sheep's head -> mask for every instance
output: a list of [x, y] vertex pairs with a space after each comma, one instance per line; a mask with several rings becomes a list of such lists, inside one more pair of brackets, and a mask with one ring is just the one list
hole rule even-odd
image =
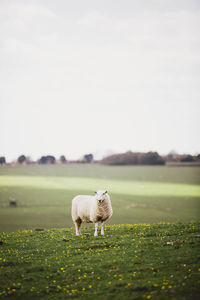
[[107, 192], [108, 191], [95, 191], [96, 196], [96, 200], [97, 199], [99, 203], [101, 203], [105, 200]]

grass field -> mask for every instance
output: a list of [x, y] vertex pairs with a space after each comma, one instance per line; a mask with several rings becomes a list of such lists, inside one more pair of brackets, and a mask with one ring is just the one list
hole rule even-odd
[[[107, 189], [111, 197], [114, 213], [112, 218], [109, 224], [135, 223], [167, 221], [173, 222], [178, 221], [185, 221], [198, 220], [200, 211], [200, 168], [194, 167], [136, 166], [114, 167], [95, 164], [88, 165], [80, 164], [74, 164], [70, 165], [51, 165], [5, 166], [0, 168], [0, 231], [15, 231], [19, 229], [29, 229], [38, 227], [47, 228], [63, 228], [67, 226], [72, 226], [71, 215], [71, 201], [74, 196], [78, 194], [92, 194], [95, 189]], [[10, 207], [8, 203], [12, 200], [17, 201], [17, 207]]]
[[[189, 300], [198, 299], [200, 283], [200, 257], [199, 253], [200, 237], [200, 225], [199, 221], [200, 203], [200, 168], [194, 167], [111, 167], [94, 164], [90, 165], [74, 165], [55, 165], [5, 166], [0, 168], [0, 275], [0, 298], [7, 299], [80, 299], [121, 299], [180, 299]], [[107, 189], [111, 197], [114, 214], [105, 230], [105, 236], [94, 237], [94, 227], [84, 225], [82, 237], [76, 237], [71, 218], [71, 199], [78, 194], [90, 194], [97, 189]], [[17, 207], [9, 207], [10, 200], [17, 201]]]
[[27, 230], [9, 233], [1, 233], [0, 238], [1, 242], [0, 249], [0, 298], [9, 299], [78, 299], [113, 299], [117, 300], [126, 299], [175, 299], [192, 300], [199, 299], [200, 277], [200, 257], [199, 253], [200, 237], [200, 222], [187, 223], [163, 224], [108, 225], [105, 229], [105, 236], [93, 237], [94, 231], [92, 227], [84, 228], [82, 237], [75, 237], [73, 228], [48, 230], [42, 231]]

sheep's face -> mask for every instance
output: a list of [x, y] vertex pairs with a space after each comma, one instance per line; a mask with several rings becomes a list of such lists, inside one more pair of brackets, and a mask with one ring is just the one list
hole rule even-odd
[[107, 192], [108, 191], [96, 191], [95, 194], [96, 194], [96, 198], [99, 203], [101, 203], [105, 200]]

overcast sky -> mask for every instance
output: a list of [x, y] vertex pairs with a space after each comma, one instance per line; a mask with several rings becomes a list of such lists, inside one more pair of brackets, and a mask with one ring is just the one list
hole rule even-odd
[[200, 153], [200, 140], [199, 136], [200, 122], [199, 118], [200, 112], [200, 40], [199, 36], [200, 20], [200, 1], [196, 0], [90, 0], [0, 0], [0, 156], [5, 155], [9, 161], [21, 154], [29, 155], [35, 159], [44, 154], [53, 154], [57, 157], [64, 153], [68, 159], [79, 159], [83, 154], [92, 152], [98, 158], [113, 152], [155, 150], [163, 154], [173, 149], [181, 153]]

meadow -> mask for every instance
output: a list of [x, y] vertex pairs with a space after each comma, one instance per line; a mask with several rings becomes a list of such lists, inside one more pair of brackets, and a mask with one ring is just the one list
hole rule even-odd
[[114, 299], [118, 300], [125, 299], [176, 299], [190, 300], [199, 299], [200, 275], [200, 257], [199, 253], [200, 237], [200, 222], [182, 223], [168, 224], [164, 223], [146, 224], [106, 225], [105, 230], [105, 236], [93, 237], [94, 231], [91, 227], [84, 228], [82, 237], [75, 236], [73, 227], [62, 229], [53, 229], [41, 231], [33, 230], [26, 230], [0, 234], [0, 298], [7, 299], [80, 299]]
[[[111, 197], [114, 213], [112, 219], [108, 222], [111, 224], [126, 224], [163, 222], [190, 221], [199, 219], [200, 205], [200, 168], [196, 167], [137, 166], [107, 166], [96, 164], [68, 164], [66, 165], [30, 165], [4, 166], [0, 168], [0, 230], [5, 232], [14, 231], [21, 229], [33, 229], [38, 227], [45, 228], [61, 228], [72, 226], [71, 215], [71, 201], [74, 196], [78, 194], [92, 194], [97, 189], [107, 189]], [[17, 207], [10, 207], [9, 202], [13, 200], [17, 202]]]
[[[148, 299], [175, 299], [191, 300], [199, 298], [200, 276], [200, 257], [199, 253], [200, 239], [200, 224], [199, 220], [200, 200], [200, 167], [167, 167], [163, 166], [155, 167], [140, 166], [134, 167], [113, 167], [94, 164], [88, 165], [75, 164], [71, 165], [52, 165], [4, 166], [0, 168], [0, 299], [80, 299]], [[90, 194], [97, 189], [107, 189], [111, 197], [114, 214], [105, 227], [105, 236], [94, 237], [94, 227], [87, 225], [83, 226], [81, 237], [77, 237], [71, 219], [71, 200], [77, 194]], [[10, 201], [17, 201], [17, 206], [12, 208], [9, 204]]]

